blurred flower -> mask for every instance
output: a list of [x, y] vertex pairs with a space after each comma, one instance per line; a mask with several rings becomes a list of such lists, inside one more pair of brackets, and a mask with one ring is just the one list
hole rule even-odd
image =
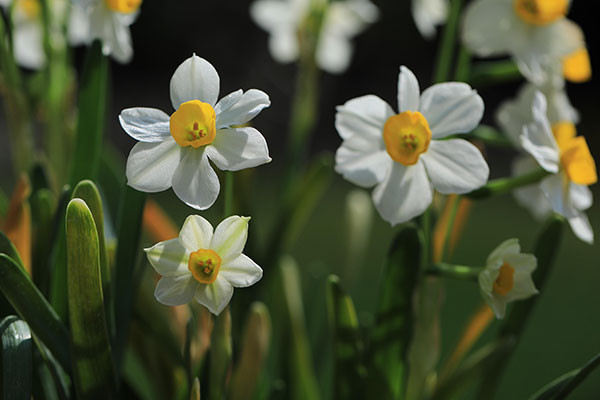
[[298, 59], [300, 51], [299, 30], [315, 7], [326, 5], [325, 13], [318, 37], [318, 42], [316, 46], [316, 62], [321, 69], [331, 73], [341, 73], [346, 70], [350, 62], [352, 54], [352, 47], [350, 40], [364, 30], [370, 24], [375, 22], [378, 17], [378, 8], [368, 0], [351, 0], [335, 1], [330, 4], [308, 0], [257, 0], [251, 5], [250, 14], [255, 23], [270, 33], [269, 46], [271, 54], [275, 60], [281, 63], [288, 63]]
[[592, 194], [587, 186], [597, 181], [596, 168], [585, 139], [581, 136], [577, 137], [573, 117], [577, 114], [563, 108], [568, 104], [562, 102], [567, 98], [559, 93], [551, 93], [551, 101], [547, 103], [546, 96], [531, 86], [526, 86], [515, 101], [505, 102], [500, 108], [498, 114], [499, 123], [515, 145], [528, 153], [517, 158], [513, 164], [513, 175], [523, 175], [538, 168], [538, 164], [548, 171], [554, 174], [546, 178], [539, 184], [531, 185], [515, 190], [515, 196], [518, 202], [529, 210], [538, 219], [545, 218], [552, 210], [566, 217], [573, 231], [578, 238], [589, 243], [593, 243], [593, 231], [587, 217], [583, 211], [591, 207], [593, 201]]
[[103, 54], [112, 56], [115, 60], [121, 63], [126, 63], [132, 60], [133, 54], [133, 50], [131, 40], [131, 35], [129, 26], [134, 22], [138, 15], [142, 0], [71, 0], [73, 4], [80, 7], [84, 10], [83, 14], [87, 20], [86, 24], [79, 25], [78, 30], [85, 36], [83, 42], [88, 44], [97, 39], [101, 40]]
[[189, 206], [198, 209], [207, 209], [216, 201], [220, 188], [218, 177], [209, 163], [209, 158], [219, 169], [234, 171], [253, 167], [270, 162], [267, 143], [259, 131], [251, 127], [233, 127], [247, 123], [271, 103], [266, 93], [252, 88], [244, 93], [241, 89], [226, 96], [217, 102], [220, 82], [218, 73], [209, 62], [194, 55], [178, 66], [170, 82], [171, 103], [176, 110], [170, 117], [161, 110], [150, 108], [132, 108], [123, 110], [119, 117], [122, 128], [133, 138], [140, 141], [132, 148], [127, 161], [126, 173], [129, 186], [144, 192], [159, 192], [172, 187], [177, 196]]
[[186, 304], [194, 299], [199, 303], [207, 307], [213, 314], [218, 315], [228, 304], [233, 294], [233, 287], [248, 287], [259, 281], [262, 277], [263, 271], [255, 262], [242, 253], [247, 239], [249, 217], [232, 216], [225, 219], [214, 229], [207, 220], [197, 215], [191, 215], [185, 221], [178, 238], [161, 242], [145, 250], [148, 260], [158, 274], [162, 275], [155, 289], [155, 297], [161, 303], [172, 306]]
[[434, 85], [420, 94], [419, 84], [413, 73], [405, 67], [401, 67], [398, 85], [398, 104], [400, 113], [396, 114], [384, 100], [372, 95], [355, 98], [338, 107], [336, 117], [336, 128], [343, 141], [336, 154], [336, 171], [352, 183], [365, 188], [376, 186], [371, 196], [381, 217], [393, 225], [407, 221], [425, 211], [432, 201], [433, 188], [443, 194], [458, 194], [467, 193], [486, 184], [490, 170], [481, 153], [474, 145], [463, 139], [445, 139], [452, 134], [470, 132], [478, 125], [484, 110], [483, 99], [466, 83], [451, 82]]
[[421, 35], [428, 39], [434, 37], [436, 30], [436, 26], [443, 24], [446, 21], [448, 13], [448, 0], [412, 0], [412, 14], [416, 25]]
[[481, 293], [484, 299], [490, 306], [498, 318], [504, 318], [507, 303], [517, 300], [521, 300], [526, 299], [538, 293], [531, 276], [532, 272], [537, 268], [537, 260], [534, 255], [522, 253], [520, 247], [518, 239], [508, 239], [499, 245], [488, 257], [486, 267], [479, 273], [479, 282]]
[[[47, 63], [43, 43], [42, 6], [39, 0], [15, 0], [12, 9], [12, 46], [16, 63], [22, 67], [36, 70], [41, 68]], [[52, 24], [53, 40], [61, 40], [63, 18], [69, 5], [67, 0], [53, 0], [48, 2], [50, 6]], [[68, 33], [69, 43], [76, 44], [82, 40], [79, 28], [84, 22], [81, 8], [74, 6], [70, 9], [68, 25]], [[8, 10], [14, 0], [0, 0], [0, 6]]]
[[[524, 76], [534, 83], [539, 84], [550, 79], [556, 79], [555, 74], [562, 74], [565, 58], [585, 49], [584, 35], [578, 25], [565, 18], [569, 5], [569, 0], [475, 0], [467, 9], [465, 13], [462, 38], [466, 46], [479, 56], [487, 57], [508, 54], [512, 55]], [[568, 68], [564, 70], [568, 78], [582, 74], [585, 64], [581, 57], [567, 59]]]

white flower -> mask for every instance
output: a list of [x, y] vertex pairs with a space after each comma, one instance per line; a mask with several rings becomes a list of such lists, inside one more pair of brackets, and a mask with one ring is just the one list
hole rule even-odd
[[83, 8], [87, 20], [87, 24], [80, 24], [77, 28], [86, 38], [80, 42], [89, 43], [96, 39], [101, 40], [103, 54], [107, 56], [109, 55], [119, 62], [124, 63], [131, 61], [133, 54], [133, 50], [130, 29], [130, 25], [134, 22], [138, 15], [142, 0], [72, 0], [73, 4], [77, 5]]
[[531, 81], [538, 84], [553, 78], [556, 68], [561, 66], [565, 58], [586, 47], [582, 31], [576, 24], [565, 18], [569, 4], [568, 0], [545, 1], [541, 0], [475, 0], [467, 9], [465, 13], [462, 37], [465, 45], [477, 55], [485, 57], [509, 54], [513, 57], [524, 76]]
[[369, 95], [353, 99], [338, 107], [336, 117], [336, 128], [343, 141], [336, 153], [336, 171], [352, 183], [365, 188], [376, 186], [372, 194], [373, 201], [382, 218], [394, 225], [408, 220], [423, 213], [430, 205], [434, 189], [443, 194], [463, 194], [480, 187], [488, 181], [489, 169], [479, 150], [469, 142], [461, 139], [446, 139], [452, 134], [469, 132], [477, 126], [483, 115], [484, 105], [480, 96], [467, 84], [454, 82], [438, 84], [427, 89], [421, 95], [417, 80], [411, 71], [401, 66], [398, 85], [398, 114], [383, 100], [373, 95]]
[[[376, 21], [378, 17], [378, 8], [368, 0], [345, 0], [332, 2], [326, 9], [316, 49], [316, 60], [319, 67], [324, 70], [331, 73], [340, 73], [346, 70], [350, 62], [352, 54], [352, 46], [350, 40], [361, 32], [370, 24]], [[304, 23], [313, 6], [310, 0], [258, 0], [251, 4], [250, 13], [254, 22], [269, 33], [269, 47], [271, 54], [276, 61], [283, 63], [288, 63], [296, 60], [299, 56], [298, 30], [300, 25]]]
[[479, 273], [479, 282], [481, 293], [484, 299], [490, 306], [498, 318], [504, 318], [507, 303], [513, 301], [526, 299], [538, 293], [531, 276], [532, 272], [537, 268], [537, 260], [534, 255], [522, 253], [520, 247], [518, 239], [508, 239], [499, 245], [488, 257], [486, 267]]
[[178, 66], [170, 82], [171, 103], [176, 111], [170, 116], [158, 109], [146, 108], [133, 108], [122, 110], [119, 119], [122, 127], [130, 136], [139, 141], [132, 149], [127, 160], [126, 175], [130, 186], [143, 192], [159, 192], [172, 187], [177, 196], [188, 205], [197, 209], [205, 209], [211, 206], [217, 198], [220, 188], [218, 177], [209, 163], [209, 158], [219, 169], [234, 171], [253, 167], [270, 162], [266, 141], [259, 131], [251, 127], [233, 127], [248, 123], [263, 109], [271, 104], [269, 98], [263, 91], [252, 89], [244, 92], [240, 89], [217, 101], [219, 93], [219, 74], [209, 62], [194, 55]]
[[436, 30], [436, 26], [443, 24], [446, 21], [448, 13], [448, 0], [412, 0], [412, 14], [416, 25], [421, 35], [428, 39], [434, 37]]
[[547, 104], [545, 95], [533, 88], [526, 86], [515, 102], [507, 102], [500, 107], [498, 117], [500, 124], [516, 145], [526, 151], [528, 155], [519, 156], [513, 164], [513, 175], [522, 175], [537, 169], [538, 165], [554, 174], [543, 179], [539, 184], [526, 186], [515, 191], [515, 197], [519, 203], [529, 209], [536, 218], [545, 218], [552, 210], [567, 218], [573, 231], [578, 238], [588, 243], [593, 243], [593, 231], [584, 210], [591, 207], [593, 200], [592, 193], [587, 186], [597, 181], [595, 164], [583, 137], [577, 137], [573, 120], [568, 117], [573, 117], [573, 112], [564, 109], [568, 103], [563, 103], [560, 95], [554, 97], [552, 102]]
[[249, 217], [231, 216], [222, 221], [214, 230], [211, 224], [205, 219], [196, 215], [191, 215], [185, 221], [178, 238], [161, 242], [145, 250], [148, 260], [158, 274], [162, 275], [155, 289], [155, 297], [161, 303], [172, 306], [189, 303], [193, 299], [205, 306], [217, 316], [228, 304], [233, 294], [233, 287], [248, 287], [259, 281], [262, 277], [263, 271], [254, 261], [242, 253], [247, 239]]
[[[17, 64], [23, 67], [36, 70], [45, 66], [46, 56], [43, 45], [43, 32], [41, 8], [40, 0], [15, 0], [12, 9], [12, 23], [13, 29], [12, 33], [14, 58]], [[49, 2], [52, 13], [51, 17], [53, 24], [52, 29], [54, 42], [61, 40], [63, 17], [68, 5], [66, 0], [54, 0]], [[76, 42], [79, 38], [77, 30], [73, 28], [82, 25], [81, 8], [74, 6], [70, 10], [68, 28], [69, 43]], [[0, 6], [8, 10], [14, 0], [0, 0]]]

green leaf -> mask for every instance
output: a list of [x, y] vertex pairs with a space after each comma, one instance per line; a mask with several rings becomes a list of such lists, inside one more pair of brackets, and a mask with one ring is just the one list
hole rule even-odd
[[368, 352], [371, 358], [369, 390], [371, 394], [376, 393], [379, 398], [401, 398], [406, 388], [408, 347], [410, 342], [413, 329], [413, 297], [422, 260], [423, 239], [420, 232], [415, 225], [405, 225], [396, 236], [391, 246], [387, 259], [376, 318], [375, 325], [371, 333], [371, 340]]
[[52, 243], [53, 219], [56, 207], [56, 198], [51, 190], [45, 188], [41, 188], [37, 190], [34, 190], [30, 198], [30, 203], [32, 214], [33, 230], [32, 269], [32, 275], [34, 282], [38, 287], [42, 293], [47, 294], [49, 289], [50, 275], [49, 263], [50, 259], [49, 255], [51, 251]]
[[49, 349], [65, 369], [69, 369], [70, 364], [68, 332], [53, 309], [33, 283], [22, 267], [5, 254], [0, 254], [0, 288], [22, 319], [26, 321], [32, 331]]
[[79, 95], [78, 106], [79, 110], [76, 133], [75, 148], [71, 167], [69, 183], [73, 186], [82, 180], [95, 178], [98, 172], [103, 145], [103, 136], [106, 114], [108, 69], [109, 65], [107, 57], [102, 54], [102, 44], [96, 40], [88, 49], [84, 63], [81, 81], [81, 89]]
[[300, 278], [296, 262], [289, 256], [282, 259], [280, 265], [280, 271], [285, 307], [285, 315], [289, 336], [289, 343], [290, 377], [290, 396], [291, 400], [311, 399], [318, 400], [320, 396], [316, 378], [306, 329]]
[[97, 231], [92, 214], [84, 201], [80, 199], [74, 199], [67, 205], [66, 221], [68, 272], [67, 276], [69, 317], [71, 329], [71, 351], [73, 363], [73, 378], [78, 398], [85, 399], [114, 397], [116, 392], [115, 385], [116, 376], [114, 371], [104, 307]]
[[192, 386], [192, 388], [190, 392], [190, 400], [200, 400], [201, 398], [200, 382], [198, 378], [199, 377], [195, 377]]
[[20, 320], [15, 316], [9, 316], [0, 322], [0, 331], [2, 342], [2, 398], [6, 400], [22, 399], [27, 400], [31, 399], [32, 387], [32, 364], [33, 360], [32, 351], [32, 339], [30, 330], [26, 322]]
[[343, 290], [337, 276], [330, 275], [327, 282], [328, 304], [330, 323], [333, 329], [334, 355], [334, 393], [333, 398], [337, 399], [360, 398], [367, 398], [366, 386], [364, 382], [367, 375], [367, 370], [363, 360], [364, 350], [364, 343], [362, 339], [356, 311], [352, 299]]
[[60, 316], [61, 320], [66, 321], [67, 317], [67, 264], [66, 243], [65, 220], [65, 214], [67, 205], [71, 198], [71, 186], [65, 185], [62, 190], [56, 210], [54, 222], [53, 245], [50, 256], [51, 260], [50, 293], [50, 302], [58, 315]]
[[211, 337], [210, 358], [209, 377], [208, 398], [211, 400], [220, 400], [225, 398], [227, 393], [226, 382], [232, 360], [231, 315], [229, 307], [227, 307], [220, 315], [215, 318], [214, 326]]
[[600, 353], [595, 356], [582, 367], [569, 372], [565, 374], [546, 385], [530, 398], [530, 400], [558, 400], [567, 398], [569, 394], [581, 384], [596, 368], [600, 366]]

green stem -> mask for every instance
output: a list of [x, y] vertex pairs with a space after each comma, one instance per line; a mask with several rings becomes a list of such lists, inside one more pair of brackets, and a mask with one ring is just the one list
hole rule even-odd
[[459, 52], [455, 74], [455, 81], [467, 82], [469, 80], [471, 65], [471, 55], [469, 51], [463, 46], [461, 46]]
[[225, 183], [224, 206], [224, 218], [231, 216], [233, 212], [233, 207], [234, 185], [234, 176], [232, 171], [225, 171]]
[[489, 182], [484, 186], [465, 195], [467, 197], [474, 199], [480, 199], [506, 193], [518, 188], [539, 182], [544, 178], [550, 174], [550, 173], [541, 168], [540, 168], [528, 173], [517, 177], [496, 179]]
[[444, 261], [445, 258], [448, 253], [448, 249], [450, 240], [451, 233], [453, 229], [457, 213], [460, 203], [460, 197], [456, 196], [451, 199], [452, 202], [450, 212], [448, 219], [444, 236], [442, 248], [440, 256], [440, 261]]
[[460, 12], [462, 4], [462, 0], [452, 0], [451, 2], [448, 20], [443, 32], [442, 41], [437, 57], [436, 69], [434, 76], [434, 83], [439, 83], [447, 81], [450, 75], [450, 71], [454, 50]]
[[446, 277], [464, 280], [477, 280], [478, 277], [483, 268], [481, 267], [473, 267], [469, 266], [459, 265], [444, 263], [438, 263], [430, 266], [426, 271], [429, 275], [438, 275]]
[[507, 82], [510, 82], [522, 79], [522, 75], [513, 60], [506, 60], [504, 61], [489, 61], [479, 62], [473, 65], [471, 71], [469, 80], [471, 84], [478, 87]]

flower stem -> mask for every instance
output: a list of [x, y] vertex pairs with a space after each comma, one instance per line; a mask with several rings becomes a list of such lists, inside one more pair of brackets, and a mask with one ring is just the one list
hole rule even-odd
[[448, 80], [450, 73], [450, 69], [454, 52], [459, 17], [462, 4], [462, 0], [451, 0], [450, 11], [447, 23], [444, 29], [441, 46], [440, 46], [437, 57], [436, 68], [434, 75], [434, 83], [440, 83]]
[[518, 188], [539, 182], [544, 178], [550, 174], [550, 173], [541, 168], [540, 168], [528, 173], [517, 177], [496, 179], [489, 182], [484, 186], [472, 192], [465, 194], [465, 196], [474, 199], [480, 199], [506, 193]]
[[460, 203], [460, 196], [453, 196], [447, 200], [451, 202], [450, 207], [450, 211], [442, 244], [442, 249], [440, 255], [440, 261], [444, 261], [445, 258], [448, 253], [449, 246], [451, 233], [454, 227], [454, 224]]
[[499, 83], [516, 81], [523, 77], [514, 61], [510, 60], [505, 61], [488, 61], [475, 63], [472, 67], [469, 80], [473, 86], [481, 87]]
[[430, 266], [426, 271], [429, 275], [437, 275], [464, 280], [476, 280], [480, 272], [483, 268], [479, 267], [475, 267], [460, 265], [451, 264], [445, 263], [438, 263]]
[[232, 171], [225, 171], [225, 184], [224, 207], [224, 218], [231, 216], [233, 212], [233, 207], [234, 185], [234, 176]]

